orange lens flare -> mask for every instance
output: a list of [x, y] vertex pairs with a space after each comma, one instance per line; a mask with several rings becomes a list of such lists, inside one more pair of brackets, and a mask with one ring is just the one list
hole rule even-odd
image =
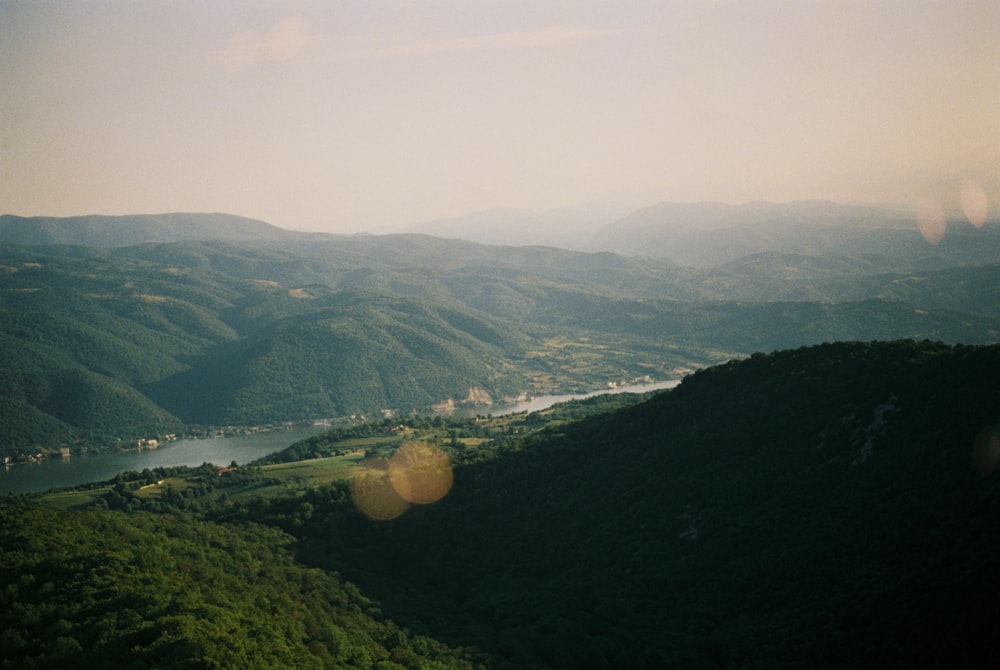
[[382, 459], [367, 459], [361, 465], [361, 470], [351, 479], [350, 490], [353, 502], [359, 511], [373, 520], [384, 521], [399, 517], [408, 509], [409, 503], [398, 495], [390, 482], [388, 470], [388, 463]]
[[408, 442], [399, 448], [389, 462], [389, 479], [396, 492], [402, 499], [415, 504], [428, 504], [438, 501], [450, 491], [453, 481], [453, 473], [448, 456], [436, 446], [425, 442]]
[[411, 504], [423, 505], [436, 502], [449, 493], [453, 483], [453, 473], [449, 457], [439, 448], [428, 442], [405, 442], [389, 460], [371, 458], [364, 461], [350, 483], [351, 496], [356, 508], [370, 518], [381, 521], [394, 519], [404, 514]]

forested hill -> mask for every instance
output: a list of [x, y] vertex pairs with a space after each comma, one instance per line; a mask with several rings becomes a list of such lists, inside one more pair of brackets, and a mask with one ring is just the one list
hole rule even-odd
[[[476, 419], [406, 418], [341, 429], [303, 442], [271, 460], [312, 459], [217, 473], [214, 467], [124, 474], [98, 488], [0, 502], [0, 667], [299, 668], [845, 668], [994, 668], [1000, 652], [994, 617], [1000, 603], [1000, 474], [1000, 397], [994, 390], [1000, 371], [1000, 347], [900, 341], [830, 344], [755, 356], [691, 374], [676, 388], [644, 401], [609, 395], [550, 408], [545, 413]], [[391, 520], [371, 520], [371, 491], [400, 491], [401, 453], [418, 445], [427, 453], [448, 454], [452, 465], [416, 468], [405, 477], [415, 487], [446, 471], [450, 486], [436, 502], [415, 498]], [[377, 457], [361, 461], [360, 447]]]
[[420, 412], [469, 400], [486, 412], [505, 397], [586, 391], [641, 379], [675, 379], [692, 370], [754, 353], [841, 340], [927, 339], [966, 344], [995, 343], [1000, 335], [1000, 262], [1000, 241], [986, 227], [975, 231], [975, 253], [964, 253], [969, 245], [918, 241], [901, 254], [884, 254], [876, 244], [850, 256], [780, 252], [780, 239], [765, 250], [710, 269], [683, 267], [664, 260], [540, 247], [499, 247], [421, 235], [341, 236], [285, 232], [261, 222], [224, 215], [178, 215], [23, 220], [7, 216], [0, 224], [0, 326], [0, 455], [19, 458], [45, 451], [133, 444], [135, 439], [181, 432], [192, 426], [263, 423]]
[[992, 667], [1000, 652], [992, 616], [1000, 605], [1000, 558], [995, 545], [1000, 526], [1000, 480], [994, 471], [998, 458], [1000, 347], [950, 347], [929, 343], [840, 343], [777, 353], [703, 370], [644, 404], [552, 429], [532, 438], [508, 440], [492, 458], [485, 452], [466, 456], [479, 464], [458, 468], [452, 493], [438, 504], [415, 510], [389, 523], [376, 523], [316, 498], [311, 523], [296, 529], [279, 518], [292, 519], [292, 509], [253, 510], [296, 533], [303, 544], [301, 555], [356, 582], [399, 622], [447, 642], [489, 649], [509, 667]]

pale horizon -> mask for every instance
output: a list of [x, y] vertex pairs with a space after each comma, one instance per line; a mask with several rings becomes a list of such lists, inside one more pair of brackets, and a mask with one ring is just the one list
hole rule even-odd
[[994, 2], [575, 2], [214, 2], [0, 2], [0, 212], [28, 216], [117, 215], [174, 212], [222, 212], [260, 219], [286, 229], [334, 232], [398, 232], [418, 223], [505, 208], [543, 212], [593, 203], [615, 203], [632, 210], [667, 202], [827, 201], [898, 206], [921, 212], [997, 213], [1000, 207], [1000, 39], [1000, 5]]

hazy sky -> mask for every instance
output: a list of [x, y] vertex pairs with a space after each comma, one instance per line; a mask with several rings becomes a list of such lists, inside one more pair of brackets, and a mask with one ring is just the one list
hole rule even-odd
[[301, 2], [0, 0], [0, 212], [30, 215], [157, 213], [171, 211], [225, 211], [300, 229], [383, 232], [416, 222], [496, 207], [547, 209], [598, 201], [643, 206], [662, 201], [830, 200], [957, 206], [961, 188], [1000, 210], [1000, 1], [718, 1], [426, 0], [387, 2], [360, 0]]

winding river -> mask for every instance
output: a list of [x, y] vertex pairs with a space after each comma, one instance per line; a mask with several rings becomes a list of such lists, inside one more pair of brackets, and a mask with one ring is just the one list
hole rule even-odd
[[[53, 488], [71, 487], [91, 482], [109, 480], [120, 472], [187, 465], [193, 467], [206, 462], [225, 466], [233, 461], [247, 463], [284, 448], [295, 442], [320, 432], [323, 428], [310, 426], [275, 430], [248, 435], [199, 439], [185, 439], [174, 441], [155, 449], [77, 455], [67, 458], [48, 459], [40, 462], [15, 464], [6, 468], [0, 465], [0, 495], [41, 492]], [[525, 411], [539, 411], [557, 403], [609, 393], [642, 392], [675, 387], [679, 381], [655, 383], [620, 387], [583, 394], [542, 396], [511, 405], [485, 410], [496, 416]], [[471, 413], [484, 413], [483, 407]]]

